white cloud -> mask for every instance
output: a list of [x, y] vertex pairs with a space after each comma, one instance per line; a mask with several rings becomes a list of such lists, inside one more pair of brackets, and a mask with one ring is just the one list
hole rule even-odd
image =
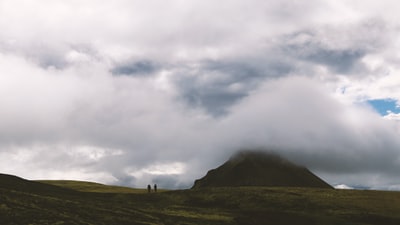
[[384, 119], [391, 120], [400, 121], [400, 113], [394, 113], [390, 111], [389, 110], [388, 114], [383, 117]]
[[347, 184], [338, 184], [340, 185], [335, 185], [334, 188], [337, 189], [355, 189], [351, 187], [346, 185]]

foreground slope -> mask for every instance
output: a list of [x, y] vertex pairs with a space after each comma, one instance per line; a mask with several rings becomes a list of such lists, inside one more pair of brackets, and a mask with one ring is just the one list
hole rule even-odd
[[77, 191], [86, 192], [108, 193], [145, 193], [148, 191], [147, 190], [131, 188], [127, 187], [118, 186], [106, 185], [98, 183], [92, 182], [83, 181], [65, 180], [38, 180], [37, 182], [43, 183], [70, 189]]
[[65, 195], [72, 194], [75, 192], [67, 188], [54, 186], [54, 185], [47, 184], [33, 181], [26, 180], [16, 176], [5, 174], [0, 174], [0, 188], [5, 189], [12, 190], [16, 192], [27, 192], [39, 194], [58, 194]]
[[225, 187], [192, 189], [149, 194], [105, 193], [82, 192], [74, 191], [26, 180], [12, 176], [0, 175], [0, 221], [2, 225], [14, 224], [18, 225], [23, 224], [41, 225], [52, 224], [94, 224], [98, 225], [151, 224], [199, 224], [232, 225], [236, 224], [251, 225], [267, 224], [282, 225], [290, 224], [305, 225], [381, 225], [400, 225], [400, 192], [341, 190], [310, 188], [254, 187]]
[[226, 187], [249, 186], [290, 187], [303, 187], [326, 188], [332, 188], [331, 186], [315, 175], [306, 168], [294, 164], [284, 159], [277, 155], [270, 153], [250, 151], [243, 151], [245, 152], [240, 152], [232, 157], [226, 162], [218, 168], [209, 171], [205, 177], [195, 181], [193, 188], [214, 187]]

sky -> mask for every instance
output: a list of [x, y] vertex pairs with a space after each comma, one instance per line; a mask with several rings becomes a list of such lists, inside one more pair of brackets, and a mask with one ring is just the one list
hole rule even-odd
[[298, 164], [304, 165], [333, 186], [374, 189], [400, 190], [400, 101], [400, 2], [392, 0], [311, 0], [307, 1], [285, 0], [222, 0], [217, 2], [209, 0], [122, 0], [106, 1], [84, 0], [0, 0], [0, 172], [17, 175], [29, 179], [74, 179], [135, 187], [146, 187], [148, 183], [157, 183], [160, 188], [188, 188], [209, 170], [221, 164], [237, 151], [245, 149], [259, 149], [276, 152]]

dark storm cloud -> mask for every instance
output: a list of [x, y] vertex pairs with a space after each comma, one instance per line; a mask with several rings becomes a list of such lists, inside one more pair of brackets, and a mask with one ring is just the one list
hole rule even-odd
[[229, 61], [213, 61], [209, 60], [201, 63], [193, 70], [184, 70], [182, 75], [175, 80], [177, 86], [180, 92], [180, 96], [185, 102], [193, 107], [198, 107], [204, 109], [213, 116], [222, 116], [229, 112], [229, 107], [238, 101], [247, 96], [249, 92], [257, 88], [259, 84], [268, 79], [287, 76], [292, 71], [293, 67], [284, 60], [280, 61], [276, 58], [262, 57], [256, 57], [252, 56], [248, 58], [240, 58]]
[[196, 87], [185, 87], [184, 93], [182, 93], [182, 98], [185, 102], [193, 107], [198, 107], [207, 111], [209, 114], [217, 117], [226, 115], [228, 108], [239, 100], [246, 96], [246, 92], [238, 93], [232, 93], [223, 89], [227, 88], [219, 86], [219, 87], [213, 86], [215, 87], [210, 87], [206, 89], [204, 88], [201, 89]]
[[[276, 55], [275, 57], [268, 54], [265, 54], [269, 57], [266, 57], [261, 54], [256, 56], [249, 56], [249, 58], [238, 58], [234, 60], [228, 61], [208, 61], [204, 63], [204, 73], [221, 72], [226, 74], [232, 77], [232, 80], [240, 82], [249, 80], [254, 79], [259, 79], [261, 80], [266, 77], [272, 78], [285, 76], [287, 74], [291, 71], [292, 67], [288, 62]], [[267, 51], [269, 49], [264, 49]]]
[[347, 25], [342, 25], [342, 27], [331, 27], [329, 26], [297, 31], [291, 34], [286, 34], [281, 37], [278, 42], [282, 52], [281, 54], [291, 58], [295, 61], [299, 60], [309, 62], [318, 65], [322, 65], [327, 67], [334, 73], [350, 75], [360, 73], [367, 73], [367, 67], [362, 60], [365, 56], [376, 53], [385, 49], [392, 41], [390, 36], [383, 36], [379, 34], [386, 32], [387, 27], [386, 23], [379, 19], [370, 19], [355, 24]]
[[147, 75], [156, 72], [160, 67], [155, 63], [148, 60], [143, 60], [134, 62], [130, 63], [126, 63], [121, 65], [119, 65], [111, 69], [111, 73], [115, 75], [123, 75], [140, 76]]
[[311, 54], [299, 57], [300, 59], [309, 60], [316, 63], [320, 64], [325, 65], [336, 73], [345, 74], [351, 73], [356, 66], [357, 68], [360, 64], [360, 60], [367, 54], [361, 51], [347, 50], [335, 50], [321, 49], [317, 49], [316, 52], [311, 53]]

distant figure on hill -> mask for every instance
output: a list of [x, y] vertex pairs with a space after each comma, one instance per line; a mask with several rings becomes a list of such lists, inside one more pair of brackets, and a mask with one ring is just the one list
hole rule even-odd
[[157, 192], [157, 184], [154, 184], [154, 192]]
[[151, 185], [149, 183], [147, 187], [148, 193], [152, 192], [151, 191]]

